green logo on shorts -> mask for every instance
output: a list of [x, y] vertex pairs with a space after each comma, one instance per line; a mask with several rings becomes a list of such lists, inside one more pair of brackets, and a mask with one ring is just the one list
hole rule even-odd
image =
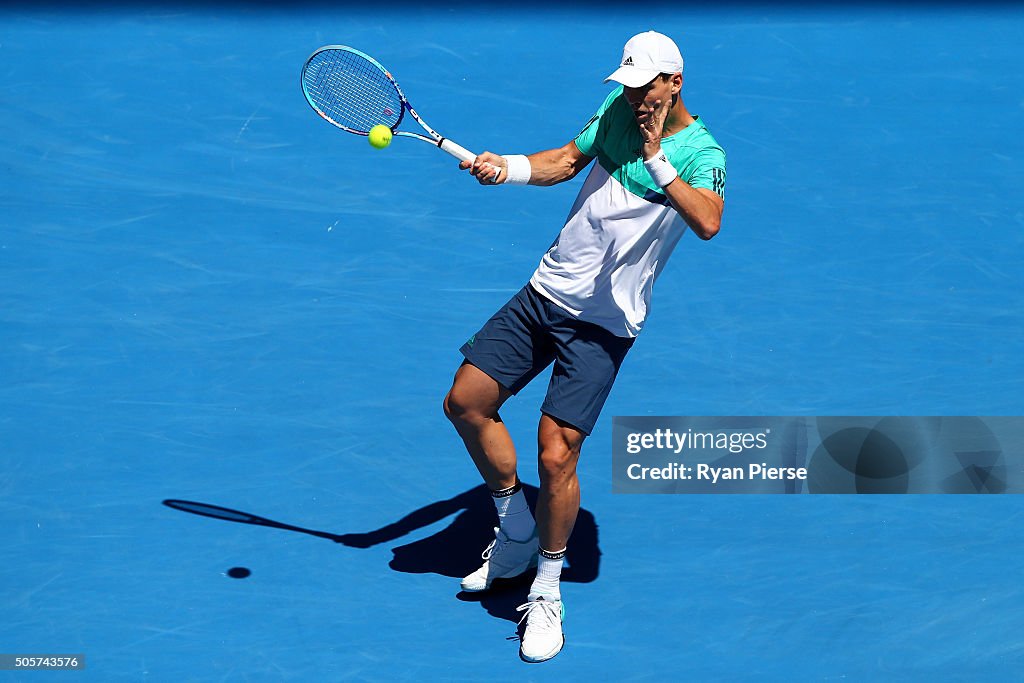
[[474, 335], [469, 338], [465, 344], [471, 347], [474, 345], [476, 337], [475, 333]]

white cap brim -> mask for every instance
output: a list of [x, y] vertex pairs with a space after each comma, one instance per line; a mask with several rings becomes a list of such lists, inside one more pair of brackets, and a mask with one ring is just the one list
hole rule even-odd
[[604, 82], [615, 81], [631, 88], [638, 88], [646, 85], [661, 73], [659, 70], [650, 70], [640, 69], [633, 66], [622, 66], [606, 78]]

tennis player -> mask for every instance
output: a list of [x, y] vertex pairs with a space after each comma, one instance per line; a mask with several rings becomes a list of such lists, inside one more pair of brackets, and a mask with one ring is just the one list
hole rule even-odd
[[[562, 147], [526, 156], [484, 153], [460, 165], [484, 185], [515, 184], [552, 185], [572, 179], [597, 158], [559, 234], [526, 285], [460, 348], [465, 358], [444, 401], [444, 411], [457, 430], [493, 496], [499, 519], [496, 538], [483, 553], [484, 565], [461, 581], [463, 591], [486, 591], [495, 579], [515, 577], [537, 566], [527, 603], [519, 607], [526, 622], [520, 645], [521, 659], [535, 663], [555, 657], [564, 643], [560, 578], [566, 546], [579, 510], [580, 492], [576, 469], [583, 441], [592, 431], [625, 356], [641, 330], [648, 313], [653, 285], [687, 226], [704, 241], [718, 234], [724, 203], [726, 155], [699, 118], [690, 114], [681, 97], [683, 60], [676, 44], [669, 37], [652, 31], [633, 36], [625, 45], [619, 68], [605, 80], [619, 83], [575, 139]], [[520, 488], [515, 447], [499, 414], [501, 405], [554, 363], [538, 428], [540, 490], [534, 519]]]

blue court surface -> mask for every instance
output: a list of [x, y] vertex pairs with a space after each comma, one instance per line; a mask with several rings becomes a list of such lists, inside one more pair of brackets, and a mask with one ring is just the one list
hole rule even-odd
[[[1019, 681], [1024, 661], [1024, 512], [1017, 496], [631, 496], [611, 494], [610, 435], [614, 415], [1024, 415], [1024, 9], [1013, 5], [783, 5], [682, 3], [671, 6], [523, 7], [294, 5], [4, 6], [0, 22], [0, 653], [84, 653], [87, 669], [57, 674], [68, 680], [236, 681], [441, 680]], [[686, 59], [684, 98], [728, 152], [727, 202], [721, 234], [708, 243], [686, 234], [656, 288], [653, 313], [626, 363], [580, 465], [584, 502], [564, 577], [567, 646], [546, 665], [522, 664], [513, 635], [528, 581], [480, 598], [459, 593], [458, 578], [476, 567], [494, 522], [493, 505], [440, 404], [461, 358], [457, 349], [529, 276], [560, 227], [583, 178], [555, 187], [480, 187], [436, 148], [402, 138], [381, 152], [315, 117], [300, 94], [299, 69], [312, 50], [329, 42], [358, 46], [388, 66], [426, 121], [471, 150], [526, 153], [566, 144], [601, 103], [627, 37], [653, 27], [676, 38]], [[535, 428], [546, 382], [538, 380], [502, 411], [520, 450], [522, 479], [536, 492]], [[48, 680], [56, 674], [3, 671], [0, 680]]]

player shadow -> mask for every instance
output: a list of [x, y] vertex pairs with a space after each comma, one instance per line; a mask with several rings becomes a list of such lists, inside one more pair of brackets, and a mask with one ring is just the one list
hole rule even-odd
[[[432, 535], [392, 549], [393, 557], [389, 565], [393, 570], [405, 573], [433, 573], [459, 580], [482, 565], [481, 553], [494, 538], [493, 529], [497, 522], [493, 501], [486, 486], [479, 486], [448, 499], [427, 505], [380, 529], [360, 534], [343, 534], [338, 542], [354, 547], [368, 547], [392, 541], [451, 516], [456, 515], [447, 527]], [[593, 514], [581, 507], [566, 554], [566, 564], [561, 577], [562, 582], [589, 583], [598, 577], [600, 560], [597, 525]], [[495, 581], [489, 590], [481, 593], [458, 592], [456, 596], [460, 601], [478, 603], [492, 616], [515, 622], [519, 621], [518, 605], [525, 603], [534, 574], [532, 570], [515, 579]], [[536, 509], [537, 487], [524, 484], [523, 490], [531, 509]]]
[[[409, 513], [400, 519], [373, 531], [341, 534], [308, 529], [209, 504], [173, 499], [163, 500], [164, 505], [182, 511], [223, 520], [293, 531], [327, 539], [352, 548], [364, 549], [399, 539], [454, 515], [450, 524], [432, 535], [392, 548], [393, 557], [388, 566], [394, 571], [413, 574], [433, 573], [453, 579], [453, 587], [458, 588], [457, 581], [482, 565], [481, 552], [494, 538], [493, 528], [496, 523], [494, 504], [486, 486], [479, 486], [442, 501], [435, 502]], [[593, 514], [581, 507], [566, 554], [566, 566], [562, 574], [562, 582], [588, 583], [595, 580], [599, 574], [600, 554], [597, 526]], [[494, 582], [490, 590], [482, 593], [457, 592], [458, 600], [479, 603], [490, 615], [514, 622], [520, 621], [515, 607], [525, 602], [535, 572], [531, 571], [515, 579]], [[523, 490], [531, 509], [535, 509], [538, 489], [524, 483]]]

